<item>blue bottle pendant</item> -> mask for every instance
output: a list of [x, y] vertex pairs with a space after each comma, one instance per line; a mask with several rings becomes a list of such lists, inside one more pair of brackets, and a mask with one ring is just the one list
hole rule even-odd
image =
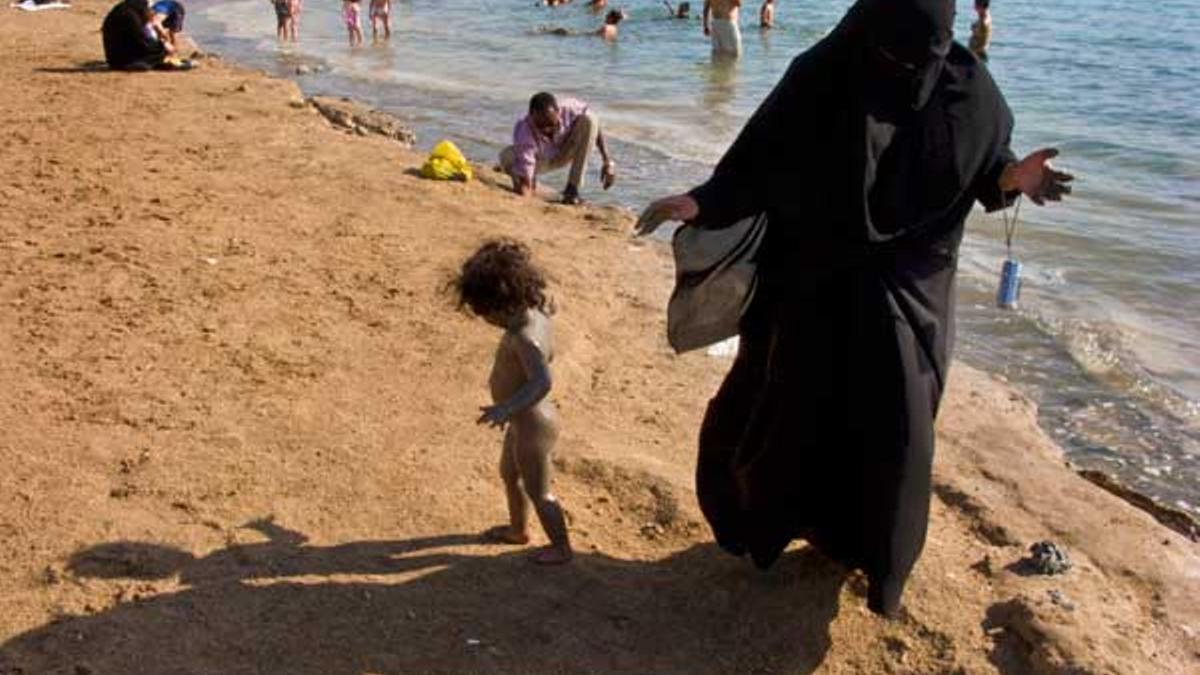
[[1021, 282], [1020, 275], [1022, 267], [1021, 263], [1011, 258], [1007, 258], [1003, 264], [999, 288], [997, 294], [997, 307], [1004, 309], [1017, 309]]

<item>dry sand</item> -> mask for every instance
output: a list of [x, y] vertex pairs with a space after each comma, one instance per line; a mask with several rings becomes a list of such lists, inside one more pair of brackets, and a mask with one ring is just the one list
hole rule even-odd
[[[888, 622], [865, 612], [863, 583], [799, 544], [765, 575], [713, 548], [692, 493], [695, 438], [702, 409], [728, 363], [702, 354], [673, 357], [662, 335], [671, 264], [662, 246], [629, 239], [629, 214], [517, 200], [487, 171], [473, 184], [432, 183], [411, 175], [421, 158], [392, 141], [339, 132], [302, 101], [295, 85], [208, 60], [194, 73], [96, 73], [103, 4], [84, 0], [67, 12], [0, 12], [0, 374], [0, 674], [131, 674], [672, 673], [1200, 673], [1200, 558], [1196, 545], [1074, 474], [1037, 426], [1032, 405], [986, 375], [956, 365], [942, 418], [929, 544], [907, 590], [905, 618]], [[455, 312], [439, 289], [455, 265], [483, 237], [506, 234], [527, 240], [552, 276], [560, 344], [555, 397], [564, 415], [556, 488], [569, 512], [578, 561], [562, 569], [536, 568], [519, 548], [482, 545], [476, 533], [505, 519], [496, 434], [472, 423], [482, 403], [495, 330]], [[1014, 564], [1041, 538], [1059, 542], [1076, 563], [1063, 577], [1024, 576]]]

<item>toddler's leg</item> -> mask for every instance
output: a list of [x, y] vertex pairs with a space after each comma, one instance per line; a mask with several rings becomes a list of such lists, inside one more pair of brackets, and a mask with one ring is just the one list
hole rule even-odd
[[534, 428], [522, 428], [514, 424], [510, 429], [515, 431], [517, 462], [526, 493], [532, 502], [541, 524], [551, 544], [537, 553], [534, 561], [543, 564], [559, 564], [571, 561], [572, 555], [568, 533], [562, 508], [550, 491], [550, 457], [558, 431], [548, 424], [539, 424]]
[[500, 472], [505, 488], [511, 525], [506, 529], [499, 529], [492, 532], [494, 537], [508, 543], [523, 544], [528, 542], [527, 525], [528, 521], [525, 497], [520, 484], [520, 472], [516, 450], [516, 433], [511, 426], [505, 433], [500, 464]]

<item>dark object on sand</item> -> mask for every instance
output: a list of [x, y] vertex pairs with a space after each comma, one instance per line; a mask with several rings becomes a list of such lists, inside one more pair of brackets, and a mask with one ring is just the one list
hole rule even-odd
[[1026, 569], [1044, 575], [1055, 575], [1062, 574], [1069, 570], [1073, 565], [1066, 553], [1051, 541], [1043, 541], [1033, 544], [1030, 548], [1030, 557], [1023, 560], [1021, 565]]
[[953, 339], [954, 278], [964, 221], [976, 201], [995, 211], [1015, 197], [996, 190], [1002, 170], [1016, 159], [1009, 147], [1013, 118], [992, 77], [965, 48], [951, 41], [955, 4], [949, 0], [859, 0], [832, 33], [797, 58], [721, 160], [709, 181], [691, 192], [700, 209], [692, 227], [722, 228], [763, 212], [770, 222], [756, 260], [759, 275], [753, 302], [741, 320], [739, 355], [708, 409], [700, 434], [696, 492], [719, 545], [733, 554], [749, 553], [759, 567], [770, 567], [793, 539], [806, 539], [842, 565], [867, 572], [869, 608], [892, 617], [898, 612], [905, 583], [923, 548], [928, 521], [934, 441], [933, 423], [944, 387]]
[[110, 68], [117, 70], [144, 71], [160, 67], [166, 55], [163, 45], [157, 40], [147, 35], [145, 28], [148, 19], [149, 7], [146, 0], [124, 0], [112, 8], [104, 20], [101, 29], [106, 61]]
[[1071, 601], [1060, 591], [1056, 589], [1047, 590], [1047, 594], [1051, 602], [1067, 611], [1075, 611], [1076, 605]]

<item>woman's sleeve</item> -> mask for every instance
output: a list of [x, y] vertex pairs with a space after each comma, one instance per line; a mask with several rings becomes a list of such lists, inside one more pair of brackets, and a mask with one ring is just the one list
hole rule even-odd
[[794, 60], [785, 75], [746, 124], [733, 144], [718, 163], [708, 181], [689, 192], [699, 205], [699, 216], [690, 224], [708, 229], [721, 229], [767, 208], [767, 182], [774, 163], [783, 160], [780, 144], [785, 143], [789, 130], [802, 125], [799, 93], [803, 70], [807, 69], [806, 59], [802, 56]]
[[992, 155], [977, 179], [975, 190], [976, 199], [985, 207], [986, 211], [991, 212], [1011, 206], [1019, 194], [1019, 190], [1005, 192], [1000, 189], [1000, 178], [1006, 168], [1017, 161], [1017, 157], [1010, 147], [1014, 118], [1003, 97], [998, 95], [996, 114], [998, 118], [995, 148]]

